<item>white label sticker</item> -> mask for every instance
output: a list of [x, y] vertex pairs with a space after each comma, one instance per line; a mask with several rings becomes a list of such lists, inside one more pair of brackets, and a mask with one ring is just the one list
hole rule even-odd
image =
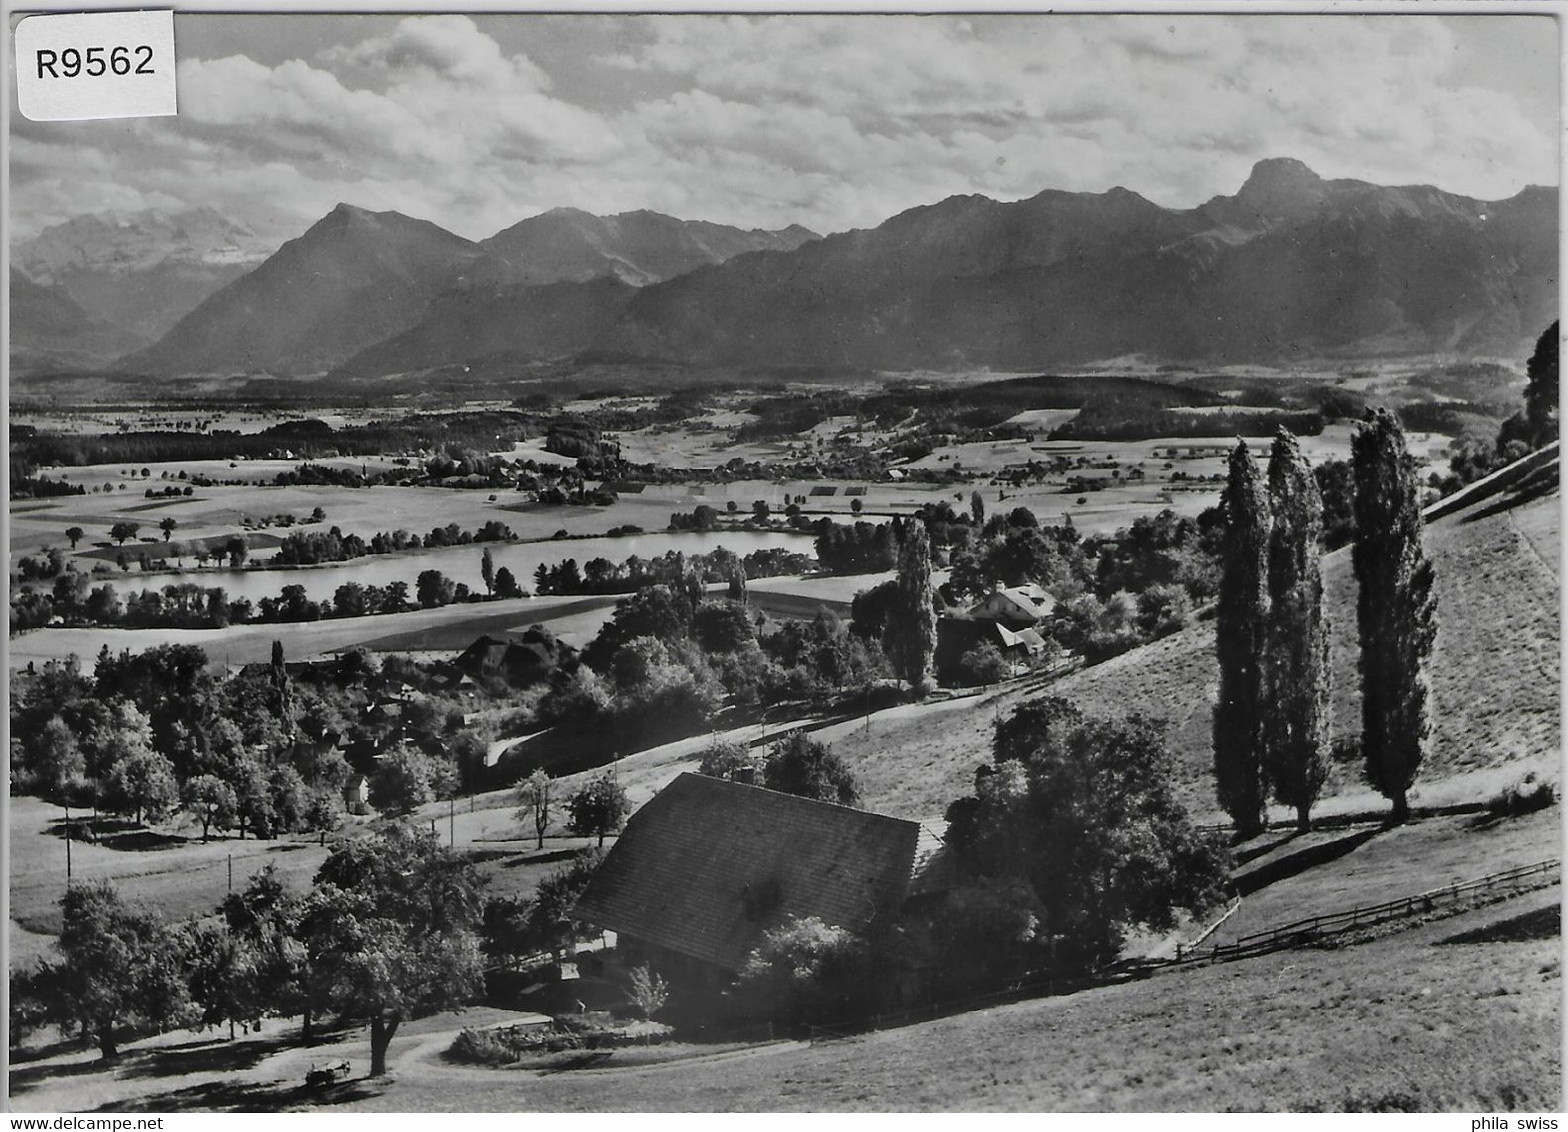
[[175, 115], [177, 111], [173, 23], [173, 11], [103, 12], [28, 16], [17, 24], [14, 35], [19, 109], [26, 118], [36, 121], [53, 121]]

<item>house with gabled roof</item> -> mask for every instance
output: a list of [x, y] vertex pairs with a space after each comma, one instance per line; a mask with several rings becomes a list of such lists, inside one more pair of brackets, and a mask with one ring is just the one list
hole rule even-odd
[[717, 988], [739, 971], [766, 931], [794, 917], [817, 917], [823, 923], [861, 933], [897, 919], [915, 888], [920, 863], [939, 859], [931, 836], [918, 822], [684, 772], [635, 813], [576, 904], [573, 918], [616, 933], [623, 963], [647, 962], [670, 980]]
[[1020, 586], [998, 588], [972, 607], [968, 613], [971, 618], [996, 621], [1016, 627], [1034, 626], [1054, 613], [1056, 603], [1051, 594], [1038, 584], [1028, 583]]

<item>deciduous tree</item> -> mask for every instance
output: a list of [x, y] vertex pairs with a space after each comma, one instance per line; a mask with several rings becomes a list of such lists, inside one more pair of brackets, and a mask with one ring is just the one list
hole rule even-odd
[[102, 882], [71, 884], [61, 902], [63, 925], [57, 944], [60, 962], [46, 966], [41, 978], [51, 1018], [64, 1029], [78, 1027], [91, 1034], [105, 1060], [117, 1058], [120, 1041], [141, 1028], [180, 1020], [188, 1007], [188, 995], [181, 969], [182, 949], [174, 933], [151, 914], [125, 905], [112, 885]]
[[520, 807], [516, 814], [519, 821], [531, 821], [536, 835], [536, 849], [542, 849], [545, 833], [548, 828], [552, 812], [552, 779], [542, 768], [537, 768], [518, 786], [517, 797]]
[[571, 796], [566, 803], [569, 816], [569, 830], [577, 836], [597, 836], [599, 846], [603, 845], [606, 836], [619, 830], [631, 808], [624, 790], [612, 775], [604, 773]]
[[859, 805], [858, 783], [846, 763], [825, 745], [810, 738], [802, 731], [794, 729], [773, 745], [763, 770], [763, 785], [770, 790], [851, 806]]
[[1088, 719], [1063, 700], [1048, 699], [1023, 706], [999, 726], [994, 746], [995, 764], [977, 777], [977, 794], [950, 806], [947, 842], [980, 877], [1023, 880], [1041, 912], [1042, 935], [1057, 939], [1058, 955], [1093, 966], [1114, 957], [1132, 926], [1169, 929], [1177, 909], [1200, 910], [1218, 899], [1228, 866], [1223, 846], [1198, 834], [1172, 792], [1173, 765], [1159, 725], [1135, 715], [1113, 721]]
[[311, 938], [317, 979], [331, 1007], [350, 1017], [369, 1019], [371, 1030], [371, 1076], [385, 1075], [387, 1048], [403, 1020], [462, 1006], [482, 991], [482, 966], [477, 931], [481, 915], [481, 880], [470, 863], [443, 848], [435, 835], [399, 822], [341, 847], [324, 862], [314, 880], [320, 892], [302, 921], [302, 931]]
[[236, 815], [237, 804], [234, 791], [231, 786], [216, 776], [208, 774], [198, 776], [187, 781], [182, 791], [182, 801], [184, 808], [194, 814], [201, 823], [203, 842], [208, 841], [210, 828], [227, 829], [232, 825]]

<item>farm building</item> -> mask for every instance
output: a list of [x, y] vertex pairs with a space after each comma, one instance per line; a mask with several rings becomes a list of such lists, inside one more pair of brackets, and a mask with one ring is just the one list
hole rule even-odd
[[364, 815], [370, 813], [368, 777], [357, 773], [350, 776], [344, 787], [343, 801], [348, 812], [355, 815]]
[[969, 617], [1005, 623], [1016, 628], [1032, 626], [1051, 615], [1055, 608], [1055, 599], [1038, 584], [1030, 583], [1024, 585], [997, 589], [972, 607], [969, 612]]
[[500, 638], [488, 635], [479, 637], [453, 662], [456, 668], [465, 675], [476, 680], [499, 678], [518, 688], [548, 679], [564, 657], [567, 648], [543, 627], [535, 625], [515, 638]]
[[572, 917], [617, 933], [623, 964], [648, 963], [673, 982], [716, 989], [730, 982], [767, 930], [793, 917], [816, 917], [825, 923], [859, 932], [900, 915], [911, 894], [920, 889], [926, 863], [939, 858], [940, 840], [916, 822], [685, 772], [635, 813], [576, 905]]
[[939, 678], [949, 682], [960, 681], [963, 677], [960, 661], [964, 654], [977, 647], [988, 643], [995, 646], [1016, 672], [1033, 666], [1047, 651], [1047, 641], [1037, 629], [1027, 626], [1012, 628], [1000, 621], [968, 616], [942, 617], [938, 623], [935, 664]]

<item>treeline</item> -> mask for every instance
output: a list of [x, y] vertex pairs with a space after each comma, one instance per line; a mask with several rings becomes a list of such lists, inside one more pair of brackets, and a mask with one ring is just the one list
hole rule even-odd
[[306, 460], [462, 448], [489, 452], [499, 443], [508, 444], [540, 435], [548, 429], [549, 419], [538, 414], [507, 411], [482, 411], [447, 414], [411, 414], [397, 420], [372, 422], [335, 428], [319, 420], [285, 422], [255, 433], [220, 430], [204, 433], [151, 430], [111, 434], [39, 433], [13, 439], [18, 455], [37, 465], [66, 465], [136, 463], [275, 457], [285, 451]]
[[736, 577], [737, 566], [745, 578], [773, 577], [805, 573], [815, 564], [811, 556], [779, 548], [771, 548], [750, 552], [741, 558], [721, 546], [711, 553], [688, 556], [675, 550], [651, 560], [633, 556], [620, 565], [601, 557], [588, 560], [580, 567], [575, 559], [567, 559], [552, 566], [541, 563], [534, 573], [535, 592], [541, 595], [629, 593], [648, 585], [677, 583], [693, 571], [703, 583], [727, 582]]
[[370, 555], [380, 555], [415, 549], [428, 549], [489, 542], [512, 542], [519, 538], [507, 524], [490, 519], [476, 531], [464, 530], [454, 523], [434, 528], [424, 537], [401, 529], [390, 532], [379, 532], [367, 540], [352, 533], [345, 535], [335, 526], [326, 532], [296, 531], [287, 536], [278, 550], [275, 564], [289, 566], [344, 561]]
[[1324, 414], [1317, 410], [1192, 413], [1174, 409], [1155, 409], [1135, 403], [1107, 399], [1092, 402], [1084, 407], [1074, 419], [1059, 426], [1051, 432], [1052, 439], [1141, 440], [1177, 436], [1230, 438], [1239, 434], [1270, 435], [1283, 428], [1297, 435], [1319, 435], [1324, 427]]

